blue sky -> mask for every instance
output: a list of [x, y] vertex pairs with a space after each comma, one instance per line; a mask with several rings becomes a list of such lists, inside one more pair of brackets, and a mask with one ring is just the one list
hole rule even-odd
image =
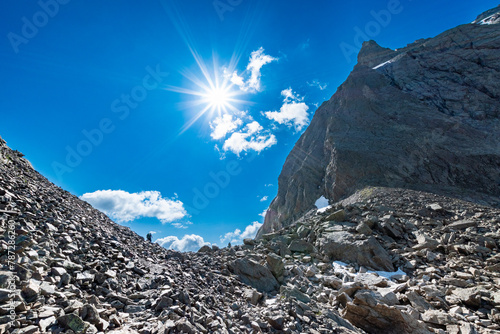
[[153, 238], [165, 246], [182, 250], [192, 250], [205, 243], [224, 245], [253, 236], [263, 219], [261, 215], [277, 192], [277, 179], [287, 155], [321, 103], [330, 98], [352, 69], [361, 40], [374, 39], [383, 47], [399, 48], [420, 38], [432, 37], [447, 29], [472, 21], [480, 13], [497, 5], [497, 1], [413, 1], [409, 0], [371, 1], [264, 1], [254, 0], [138, 1], [6, 0], [0, 3], [1, 20], [0, 69], [2, 84], [0, 104], [0, 134], [12, 148], [22, 151], [38, 171], [56, 184], [102, 209], [118, 222], [145, 236], [148, 231], [155, 231]]

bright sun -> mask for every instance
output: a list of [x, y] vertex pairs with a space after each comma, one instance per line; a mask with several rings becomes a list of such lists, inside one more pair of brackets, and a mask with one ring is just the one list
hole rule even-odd
[[230, 95], [226, 89], [219, 87], [215, 87], [215, 88], [205, 93], [204, 93], [206, 101], [213, 107], [220, 108], [221, 108], [225, 107], [228, 103], [230, 99]]
[[[219, 73], [217, 64], [214, 61], [214, 67], [211, 72], [196, 52], [192, 51], [202, 76], [197, 76], [190, 72], [184, 71], [180, 73], [194, 84], [194, 88], [188, 88], [169, 86], [165, 89], [176, 92], [193, 96], [198, 98], [183, 104], [184, 108], [194, 111], [195, 113], [187, 123], [181, 128], [180, 134], [188, 129], [199, 119], [206, 114], [209, 120], [213, 119], [214, 114], [219, 116], [226, 113], [237, 112], [240, 110], [235, 105], [242, 104], [251, 104], [251, 102], [239, 99], [243, 92], [234, 88], [234, 84], [230, 81], [228, 77]], [[230, 74], [234, 69], [234, 65], [227, 70]]]

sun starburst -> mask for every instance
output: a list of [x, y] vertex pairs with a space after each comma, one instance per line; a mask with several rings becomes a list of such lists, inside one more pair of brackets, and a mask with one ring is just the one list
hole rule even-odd
[[194, 56], [202, 76], [198, 76], [188, 71], [186, 71], [180, 73], [192, 83], [192, 88], [173, 87], [171, 86], [167, 87], [168, 90], [192, 96], [196, 98], [188, 102], [182, 107], [195, 111], [195, 113], [187, 123], [183, 127], [179, 133], [183, 133], [193, 125], [197, 120], [206, 115], [209, 120], [212, 120], [215, 114], [219, 116], [226, 113], [236, 113], [240, 111], [237, 106], [244, 104], [250, 104], [250, 102], [238, 98], [244, 93], [232, 84], [226, 75], [219, 73], [216, 61], [211, 72], [205, 64], [198, 56]]

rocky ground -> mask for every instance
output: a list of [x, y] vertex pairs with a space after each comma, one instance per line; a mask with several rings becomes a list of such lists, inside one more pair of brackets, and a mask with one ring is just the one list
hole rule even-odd
[[245, 245], [222, 248], [203, 247], [198, 253], [178, 253], [146, 241], [126, 227], [118, 225], [83, 201], [54, 185], [35, 171], [19, 152], [10, 150], [0, 138], [0, 232], [4, 236], [0, 242], [1, 273], [0, 282], [0, 333], [266, 333], [500, 333], [500, 231], [500, 210], [427, 193], [387, 188], [367, 188], [343, 201], [321, 210], [312, 210], [288, 228], [265, 235], [259, 240], [245, 240]]

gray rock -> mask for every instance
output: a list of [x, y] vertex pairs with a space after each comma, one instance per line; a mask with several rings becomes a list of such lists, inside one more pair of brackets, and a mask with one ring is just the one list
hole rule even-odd
[[356, 295], [352, 303], [348, 302], [341, 315], [356, 326], [361, 328], [370, 333], [405, 334], [430, 334], [431, 332], [427, 330], [426, 326], [421, 323], [407, 313], [393, 306], [390, 306], [382, 302], [376, 294], [368, 290], [360, 290]]
[[87, 329], [89, 328], [89, 324], [84, 322], [78, 315], [72, 314], [66, 314], [68, 315], [61, 316], [57, 318], [57, 321], [59, 325], [66, 329], [71, 330], [75, 333], [77, 334], [81, 334], [86, 333]]
[[315, 247], [310, 243], [304, 240], [300, 239], [297, 239], [292, 241], [288, 248], [289, 248], [290, 251], [295, 252], [310, 253], [315, 252]]
[[279, 285], [276, 279], [268, 268], [254, 261], [247, 258], [238, 259], [228, 264], [228, 267], [230, 271], [239, 276], [240, 280], [244, 283], [249, 285], [262, 292], [270, 292], [279, 290]]
[[300, 301], [304, 303], [309, 303], [311, 299], [310, 297], [305, 294], [295, 287], [285, 286], [281, 286], [280, 289], [280, 295], [284, 296], [287, 298], [291, 298], [289, 297], [295, 298]]
[[456, 323], [456, 321], [453, 317], [446, 313], [442, 311], [434, 310], [428, 310], [423, 314], [422, 315], [422, 320], [428, 323], [440, 325], [447, 325]]
[[347, 262], [353, 262], [363, 266], [369, 267], [377, 270], [394, 271], [391, 258], [387, 252], [378, 242], [373, 236], [363, 240], [357, 240], [348, 232], [334, 232], [325, 234], [322, 238], [319, 239], [319, 252], [328, 256], [332, 259]]
[[266, 258], [267, 263], [272, 273], [278, 281], [282, 281], [283, 279], [284, 269], [284, 265], [283, 261], [281, 257], [274, 253], [269, 253]]

